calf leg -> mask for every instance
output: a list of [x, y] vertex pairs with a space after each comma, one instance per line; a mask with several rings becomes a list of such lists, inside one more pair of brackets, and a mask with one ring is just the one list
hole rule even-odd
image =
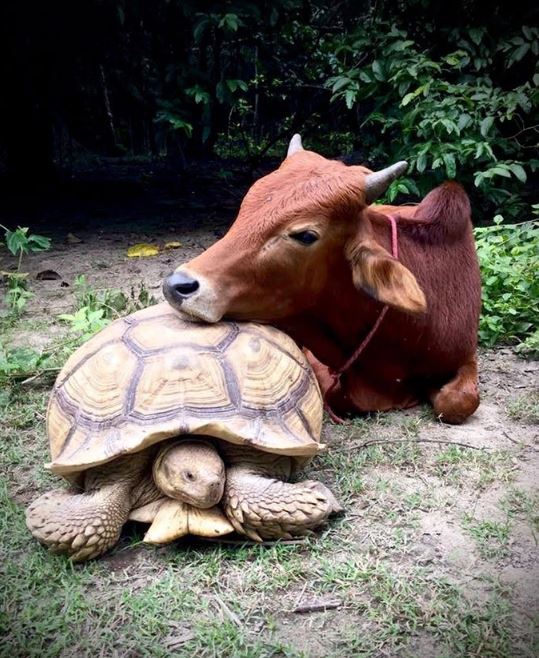
[[476, 411], [479, 403], [477, 359], [474, 354], [469, 360], [459, 367], [454, 378], [442, 387], [431, 392], [430, 397], [435, 413], [442, 421], [452, 424], [460, 424]]

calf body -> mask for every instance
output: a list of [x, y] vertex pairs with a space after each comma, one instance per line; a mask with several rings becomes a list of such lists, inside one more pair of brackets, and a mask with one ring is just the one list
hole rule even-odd
[[[476, 352], [480, 296], [480, 277], [473, 239], [469, 200], [457, 183], [446, 183], [429, 193], [417, 207], [370, 206], [373, 176], [376, 190], [380, 193], [380, 176], [362, 167], [351, 167], [296, 148], [278, 170], [256, 182], [244, 199], [238, 217], [227, 234], [207, 251], [181, 267], [165, 281], [164, 292], [170, 303], [186, 318], [215, 322], [223, 317], [272, 323], [286, 331], [307, 350], [323, 390], [327, 391], [333, 380], [330, 373], [343, 365], [373, 326], [385, 304], [390, 307], [372, 341], [331, 391], [328, 401], [337, 412], [370, 411], [409, 407], [426, 398], [432, 401], [436, 414], [447, 422], [461, 422], [478, 407]], [[391, 256], [389, 213], [397, 219], [399, 260]]]

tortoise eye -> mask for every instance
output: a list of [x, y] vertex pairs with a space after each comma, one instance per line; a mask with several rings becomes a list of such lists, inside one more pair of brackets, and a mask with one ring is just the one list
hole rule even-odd
[[300, 231], [289, 234], [291, 238], [300, 243], [307, 246], [312, 244], [319, 239], [319, 235], [315, 232], [311, 230], [303, 230], [305, 231]]

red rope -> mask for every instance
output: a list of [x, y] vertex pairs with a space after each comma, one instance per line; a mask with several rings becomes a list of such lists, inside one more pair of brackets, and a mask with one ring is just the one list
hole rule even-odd
[[[380, 326], [388, 310], [388, 306], [386, 304], [382, 309], [375, 323], [358, 347], [346, 362], [337, 371], [330, 371], [333, 380], [325, 394], [325, 407], [333, 422], [337, 424], [341, 424], [346, 422], [333, 411], [328, 401], [328, 397], [340, 383], [341, 377], [357, 360], [368, 345]], [[391, 238], [392, 254], [395, 259], [398, 259], [398, 242], [397, 223], [394, 215], [386, 215], [387, 218], [390, 223], [391, 229]]]

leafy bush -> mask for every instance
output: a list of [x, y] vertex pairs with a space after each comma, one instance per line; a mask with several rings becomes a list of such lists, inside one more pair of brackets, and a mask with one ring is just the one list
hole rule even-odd
[[[525, 58], [536, 59], [539, 52], [539, 29], [525, 26], [500, 41], [490, 36], [486, 28], [460, 28], [447, 33], [447, 47], [441, 50], [439, 45], [426, 50], [402, 28], [382, 22], [373, 27], [361, 25], [341, 39], [333, 65], [335, 74], [326, 81], [333, 93], [332, 100], [361, 115], [363, 134], [373, 133], [367, 140], [369, 156], [384, 163], [405, 159], [410, 162], [409, 177], [395, 182], [388, 191], [387, 199], [391, 203], [399, 193], [419, 195], [425, 193], [444, 178], [457, 178], [469, 187], [478, 187], [483, 207], [493, 204], [495, 212], [514, 218], [526, 208], [522, 187], [530, 173], [539, 169], [539, 158], [525, 158], [526, 152], [536, 141], [539, 70], [511, 80], [515, 65]], [[502, 86], [494, 78], [494, 74], [513, 83]]]
[[502, 342], [526, 341], [520, 351], [532, 353], [537, 349], [537, 332], [539, 325], [539, 221], [533, 221], [512, 225], [502, 224], [503, 218], [499, 216], [494, 219], [495, 226], [474, 229], [483, 283], [483, 308], [480, 322], [479, 337], [482, 344], [490, 346]]

